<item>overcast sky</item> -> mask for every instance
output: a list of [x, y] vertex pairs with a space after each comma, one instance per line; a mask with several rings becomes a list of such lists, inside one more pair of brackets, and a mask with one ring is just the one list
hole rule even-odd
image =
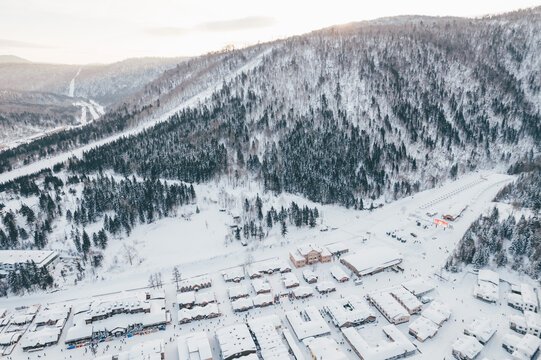
[[131, 57], [156, 56], [193, 56], [220, 49], [227, 45], [242, 46], [303, 33], [332, 25], [396, 15], [479, 16], [541, 5], [541, 0], [370, 0], [300, 0], [56, 0], [0, 0], [0, 54], [13, 54], [38, 62], [71, 63], [107, 63]]

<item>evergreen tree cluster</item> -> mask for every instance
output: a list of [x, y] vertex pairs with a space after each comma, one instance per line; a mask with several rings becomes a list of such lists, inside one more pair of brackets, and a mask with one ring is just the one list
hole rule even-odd
[[523, 214], [517, 221], [514, 213], [505, 218], [500, 217], [499, 210], [495, 206], [490, 215], [479, 217], [469, 228], [457, 246], [456, 250], [447, 262], [447, 268], [456, 267], [461, 263], [472, 264], [483, 266], [492, 262], [499, 266], [510, 265], [513, 269], [522, 271], [535, 278], [541, 278], [541, 213], [539, 205], [539, 195], [541, 191], [541, 173], [539, 170], [523, 173], [512, 183], [501, 190], [496, 197], [495, 201], [510, 203], [514, 208], [527, 213], [527, 217]]
[[33, 261], [20, 265], [17, 270], [13, 271], [8, 274], [7, 279], [2, 280], [0, 283], [0, 296], [4, 296], [7, 295], [8, 290], [16, 294], [23, 294], [25, 291], [30, 292], [39, 289], [44, 290], [54, 286], [54, 280], [52, 276], [49, 272], [46, 267], [38, 268]]
[[288, 225], [299, 228], [304, 226], [315, 227], [319, 216], [318, 207], [310, 208], [308, 206], [300, 207], [293, 201], [288, 208], [281, 207], [278, 212], [273, 206], [265, 213], [263, 210], [263, 203], [258, 194], [252, 203], [245, 198], [243, 209], [243, 224], [235, 229], [235, 238], [241, 241], [241, 234], [246, 239], [256, 239], [261, 240], [266, 237], [274, 226], [280, 226], [280, 232], [283, 237], [288, 233], [287, 229]]

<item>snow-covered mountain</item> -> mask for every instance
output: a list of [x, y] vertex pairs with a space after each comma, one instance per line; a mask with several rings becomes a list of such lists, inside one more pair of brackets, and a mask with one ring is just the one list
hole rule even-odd
[[[50, 154], [112, 135], [166, 114], [171, 120], [137, 135], [94, 150], [75, 166], [83, 169], [95, 164], [122, 172], [192, 181], [202, 181], [229, 171], [251, 174], [262, 179], [267, 189], [301, 193], [316, 201], [337, 202], [349, 206], [368, 206], [367, 202], [381, 197], [391, 199], [433, 186], [441, 180], [479, 168], [506, 167], [532, 150], [538, 151], [541, 137], [540, 92], [541, 7], [482, 19], [403, 17], [337, 26], [308, 34], [235, 51], [210, 54], [182, 62], [109, 111], [100, 122], [16, 149], [0, 159], [5, 168], [17, 164], [16, 159], [35, 160], [44, 149]], [[194, 154], [203, 156], [203, 163]]]
[[4, 56], [0, 61], [0, 90], [2, 94], [0, 98], [0, 110], [2, 134], [0, 142], [12, 146], [15, 140], [24, 141], [48, 131], [70, 125], [84, 124], [101, 116], [105, 108], [117, 105], [124, 99], [138, 91], [147, 83], [153, 80], [183, 60], [182, 58], [149, 58], [131, 59], [107, 65], [59, 65], [31, 63], [12, 56]]

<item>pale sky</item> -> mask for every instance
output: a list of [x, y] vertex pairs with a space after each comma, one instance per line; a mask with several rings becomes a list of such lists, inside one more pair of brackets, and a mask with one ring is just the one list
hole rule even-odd
[[232, 45], [238, 47], [304, 33], [332, 25], [398, 15], [422, 15], [474, 17], [541, 5], [541, 0], [363, 0], [260, 0], [0, 0], [0, 54], [12, 54], [37, 62], [68, 63], [108, 63], [132, 57], [156, 56], [165, 57], [198, 55]]

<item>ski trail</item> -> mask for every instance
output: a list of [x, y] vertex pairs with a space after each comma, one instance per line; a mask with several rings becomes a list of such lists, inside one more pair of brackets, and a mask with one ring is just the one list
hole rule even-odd
[[71, 79], [69, 87], [69, 92], [68, 96], [70, 97], [74, 97], [75, 84], [75, 80], [80, 73], [81, 72], [81, 68], [79, 68], [79, 69], [75, 76]]
[[86, 145], [51, 157], [39, 160], [33, 163], [16, 168], [8, 172], [0, 174], [0, 183], [6, 182], [16, 178], [34, 173], [44, 168], [51, 167], [60, 162], [66, 161], [72, 157], [80, 158], [84, 152], [116, 140], [120, 138], [135, 135], [160, 123], [166, 121], [173, 115], [184, 108], [195, 105], [200, 101], [210, 97], [215, 91], [221, 87], [224, 81], [229, 81], [235, 77], [256, 67], [260, 64], [264, 56], [271, 52], [273, 48], [271, 47], [258, 55], [239, 68], [213, 84], [206, 89], [191, 97], [172, 109], [159, 114], [152, 115], [148, 120], [138, 126]]

